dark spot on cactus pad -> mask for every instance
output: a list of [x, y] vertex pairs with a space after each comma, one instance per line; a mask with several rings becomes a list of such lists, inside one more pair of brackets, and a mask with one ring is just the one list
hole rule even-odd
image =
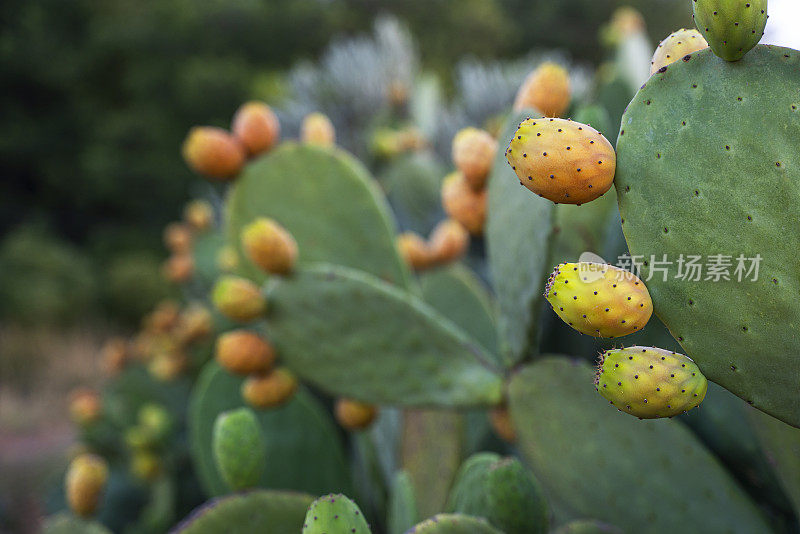
[[737, 367], [736, 366], [732, 364], [731, 367], [730, 365], [731, 370], [735, 372], [737, 369]]

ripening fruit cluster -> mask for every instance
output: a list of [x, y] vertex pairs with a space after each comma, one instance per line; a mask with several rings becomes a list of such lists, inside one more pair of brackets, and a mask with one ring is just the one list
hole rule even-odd
[[171, 254], [162, 267], [162, 273], [167, 280], [176, 284], [183, 284], [189, 281], [194, 274], [195, 268], [193, 253], [193, 244], [196, 237], [212, 229], [214, 225], [215, 216], [213, 207], [208, 201], [200, 199], [189, 201], [184, 210], [184, 217], [182, 221], [170, 223], [166, 227], [163, 234], [164, 245]]

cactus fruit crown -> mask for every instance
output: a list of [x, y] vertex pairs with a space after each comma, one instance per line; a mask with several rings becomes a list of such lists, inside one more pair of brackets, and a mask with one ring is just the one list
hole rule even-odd
[[699, 405], [704, 399], [707, 389], [707, 380], [693, 361], [685, 355], [653, 347], [632, 346], [632, 347], [608, 350], [601, 354], [598, 360], [594, 381], [595, 387], [601, 395], [620, 410], [643, 419], [670, 417], [683, 413]]
[[547, 281], [544, 296], [551, 305], [556, 314], [570, 326], [582, 333], [596, 337], [605, 337], [612, 338], [624, 336], [641, 330], [648, 322], [653, 310], [652, 300], [647, 289], [642, 281], [632, 273], [611, 265], [587, 262], [563, 263], [557, 266]]
[[607, 192], [613, 184], [616, 166], [616, 154], [612, 145], [601, 133], [588, 125], [565, 119], [540, 119], [528, 118], [520, 123], [506, 151], [506, 159], [515, 172], [521, 184], [534, 193], [554, 202], [580, 205], [598, 198]]

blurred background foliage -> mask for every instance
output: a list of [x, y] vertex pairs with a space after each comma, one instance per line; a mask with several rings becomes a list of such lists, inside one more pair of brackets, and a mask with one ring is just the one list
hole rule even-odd
[[[159, 265], [165, 254], [160, 244], [161, 231], [191, 195], [213, 195], [210, 185], [202, 190], [179, 156], [179, 146], [189, 127], [200, 123], [227, 127], [232, 113], [242, 101], [256, 97], [278, 106], [289, 100], [297, 108], [298, 88], [316, 83], [312, 75], [304, 77], [298, 62], [317, 60], [330, 42], [369, 32], [378, 17], [390, 13], [408, 28], [419, 57], [418, 70], [435, 78], [450, 98], [471, 71], [489, 72], [493, 62], [526, 57], [531, 51], [559, 49], [574, 62], [596, 67], [604, 57], [597, 33], [618, 6], [630, 5], [643, 11], [652, 43], [679, 27], [691, 24], [688, 2], [678, 0], [280, 0], [11, 0], [0, 3], [0, 91], [2, 132], [0, 136], [0, 320], [62, 324], [104, 315], [123, 324], [133, 321], [170, 291], [160, 278]], [[483, 62], [483, 69], [453, 68], [464, 57]], [[346, 61], [330, 61], [329, 69], [349, 68]], [[364, 73], [341, 72], [342, 79], [359, 79]]]

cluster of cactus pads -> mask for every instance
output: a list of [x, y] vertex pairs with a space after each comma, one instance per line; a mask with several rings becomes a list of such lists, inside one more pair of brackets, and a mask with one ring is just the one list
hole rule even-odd
[[[336, 146], [335, 126], [321, 113], [306, 117], [298, 141], [282, 140], [280, 122], [266, 103], [248, 102], [235, 114], [230, 131], [207, 127], [192, 129], [183, 148], [188, 165], [214, 182], [227, 183], [223, 206], [195, 200], [164, 235], [171, 253], [164, 274], [184, 290], [187, 305], [162, 304], [148, 317], [134, 342], [113, 341], [105, 359], [119, 377], [103, 398], [87, 389], [76, 393], [70, 405], [86, 448], [71, 464], [64, 489], [74, 516], [59, 515], [48, 522], [47, 532], [104, 532], [104, 510], [110, 501], [120, 455], [146, 487], [136, 532], [222, 533], [409, 533], [790, 532], [800, 506], [800, 419], [796, 242], [794, 227], [800, 164], [800, 51], [757, 45], [766, 19], [766, 1], [692, 0], [699, 31], [683, 29], [667, 37], [652, 55], [651, 77], [629, 101], [618, 135], [609, 131], [612, 104], [573, 101], [568, 73], [557, 64], [542, 64], [527, 77], [498, 135], [476, 126], [461, 130], [452, 141], [452, 173], [419, 164], [396, 152], [391, 191], [352, 156]], [[683, 278], [656, 270], [656, 260], [707, 254], [762, 258], [758, 280]], [[190, 513], [164, 513], [164, 502], [193, 502], [176, 483], [187, 464], [206, 502]], [[625, 11], [611, 25], [620, 50], [641, 34], [640, 19]], [[635, 272], [580, 256], [581, 252], [643, 258]], [[126, 439], [120, 450], [112, 436], [122, 428]], [[416, 184], [395, 197], [402, 179]], [[588, 362], [601, 353], [594, 372]]]

